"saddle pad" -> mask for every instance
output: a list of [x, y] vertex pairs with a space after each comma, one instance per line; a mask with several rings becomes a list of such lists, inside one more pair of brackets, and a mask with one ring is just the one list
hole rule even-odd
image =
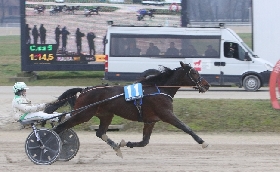
[[140, 83], [135, 83], [137, 84], [127, 85], [129, 86], [124, 86], [125, 100], [128, 101], [129, 101], [142, 98], [143, 96], [142, 84]]

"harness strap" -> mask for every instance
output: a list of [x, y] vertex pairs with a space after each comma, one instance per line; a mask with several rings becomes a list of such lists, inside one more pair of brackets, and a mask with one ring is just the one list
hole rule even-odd
[[139, 113], [137, 114], [139, 114], [138, 117], [138, 122], [143, 122], [142, 110], [141, 109], [142, 102], [142, 98], [138, 99], [136, 99], [134, 100], [134, 104], [136, 107]]
[[[142, 98], [138, 99], [136, 99], [134, 100], [134, 104], [136, 107], [139, 113], [138, 114], [138, 122], [143, 122], [143, 115], [141, 107], [142, 107]], [[173, 97], [168, 94], [164, 93], [162, 93], [158, 87], [158, 86], [155, 85], [155, 86], [157, 90], [157, 92], [155, 93], [144, 95], [143, 96], [143, 97], [146, 96], [162, 95], [169, 96], [167, 97], [171, 98], [172, 101], [173, 99]]]
[[157, 90], [157, 92], [155, 93], [144, 95], [146, 96], [160, 95], [158, 94], [163, 95], [170, 97], [173, 101], [173, 97], [168, 94], [164, 93], [162, 93], [157, 85], [155, 85], [155, 86]]

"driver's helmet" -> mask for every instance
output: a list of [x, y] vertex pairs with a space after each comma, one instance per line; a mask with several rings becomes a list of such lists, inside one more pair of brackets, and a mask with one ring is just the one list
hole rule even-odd
[[14, 94], [15, 93], [16, 93], [23, 90], [28, 89], [29, 89], [25, 83], [23, 82], [16, 82], [13, 87]]

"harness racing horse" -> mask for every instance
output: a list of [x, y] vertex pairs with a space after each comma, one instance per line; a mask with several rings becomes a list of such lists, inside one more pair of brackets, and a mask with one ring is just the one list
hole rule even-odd
[[53, 15], [58, 14], [64, 11], [64, 10], [66, 6], [66, 5], [62, 6], [52, 6], [50, 10], [50, 15]]
[[95, 7], [97, 8], [89, 9], [85, 9], [84, 11], [84, 15], [87, 17], [93, 15], [94, 15], [95, 12], [96, 15], [100, 15], [99, 12], [99, 10], [102, 8], [99, 6]]
[[79, 10], [80, 6], [65, 6], [65, 12], [68, 12], [68, 14], [74, 14], [75, 12], [75, 10]]
[[[193, 137], [196, 142], [203, 145], [201, 146], [205, 148], [209, 145], [194, 133], [191, 128], [178, 119], [173, 112], [173, 106], [172, 104], [174, 96], [181, 86], [193, 86], [203, 93], [207, 91], [210, 86], [206, 80], [193, 68], [189, 65], [180, 61], [181, 67], [172, 70], [166, 67], [159, 74], [141, 79], [136, 84], [142, 84], [143, 96], [140, 100], [136, 99], [133, 101], [125, 101], [124, 86], [111, 86], [89, 87], [84, 89], [80, 88], [73, 88], [66, 91], [54, 102], [47, 105], [45, 112], [52, 113], [67, 102], [73, 105], [74, 103], [74, 110], [71, 111], [71, 118], [62, 122], [53, 129], [54, 131], [58, 133], [82, 123], [90, 120], [94, 115], [100, 119], [100, 124], [96, 136], [100, 138], [113, 148], [117, 153], [118, 156], [123, 157], [120, 148], [126, 146], [131, 148], [136, 147], [143, 147], [148, 144], [153, 129], [156, 122], [161, 121], [168, 123], [182, 130]], [[115, 114], [128, 120], [135, 121], [142, 121], [144, 124], [142, 141], [138, 142], [125, 142], [123, 139], [118, 145], [105, 134]], [[77, 98], [76, 94], [79, 92], [81, 93]]]
[[137, 20], [139, 21], [143, 20], [146, 15], [150, 17], [150, 19], [154, 18], [155, 16], [154, 17], [154, 13], [156, 10], [155, 9], [151, 9], [147, 10], [145, 9], [141, 9], [136, 12], [138, 12], [137, 16]]
[[38, 14], [39, 14], [43, 13], [43, 15], [46, 8], [44, 5], [40, 5], [42, 6], [35, 6], [34, 8], [34, 12]]

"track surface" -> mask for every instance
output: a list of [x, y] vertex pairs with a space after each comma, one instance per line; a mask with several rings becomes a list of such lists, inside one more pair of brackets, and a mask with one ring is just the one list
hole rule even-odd
[[[80, 149], [75, 158], [67, 162], [60, 162], [58, 161], [51, 165], [35, 165], [28, 159], [24, 151], [24, 143], [26, 138], [30, 131], [29, 129], [18, 131], [4, 131], [0, 132], [1, 141], [0, 155], [0, 171], [38, 171], [42, 172], [57, 171], [92, 171], [99, 172], [103, 171], [124, 172], [164, 171], [181, 172], [188, 172], [193, 171], [200, 172], [249, 172], [280, 171], [279, 141], [279, 136], [274, 134], [251, 133], [234, 134], [230, 133], [220, 134], [199, 134], [204, 140], [211, 144], [209, 148], [203, 149], [189, 136], [183, 133], [154, 133], [151, 137], [150, 144], [143, 148], [122, 148], [123, 158], [117, 157], [112, 149], [104, 142], [97, 138], [93, 132], [77, 132], [81, 143]], [[115, 133], [109, 132], [108, 136], [117, 142], [124, 138], [127, 141], [139, 141], [142, 137], [140, 133], [125, 133], [119, 132]]]
[[[131, 149], [126, 147], [122, 148], [123, 158], [117, 157], [112, 149], [104, 142], [95, 136], [95, 132], [77, 132], [81, 144], [78, 154], [70, 162], [56, 162], [51, 165], [43, 166], [34, 164], [28, 159], [24, 149], [25, 140], [32, 129], [19, 130], [16, 123], [12, 123], [11, 103], [13, 96], [12, 87], [0, 87], [1, 100], [0, 134], [0, 171], [38, 171], [42, 172], [57, 171], [90, 171], [99, 172], [104, 171], [123, 172], [142, 172], [146, 171], [175, 172], [188, 172], [192, 171], [199, 172], [247, 172], [280, 171], [280, 150], [279, 145], [280, 139], [278, 133], [226, 133], [222, 134], [208, 133], [198, 133], [203, 139], [211, 145], [208, 149], [203, 149], [188, 135], [182, 132], [174, 133], [153, 133], [151, 137], [150, 144], [143, 148], [135, 148]], [[178, 92], [176, 96], [183, 98], [190, 98], [194, 97], [199, 98], [222, 98], [226, 97], [234, 99], [240, 97], [251, 99], [269, 99], [268, 89], [264, 88], [257, 92], [249, 93], [241, 89], [235, 88], [211, 88], [211, 90], [203, 95], [189, 88], [185, 88]], [[35, 103], [49, 102], [54, 100], [66, 90], [71, 87], [37, 87], [30, 87], [27, 93], [29, 98]], [[139, 141], [143, 138], [141, 133], [108, 132], [107, 135], [117, 143], [123, 139], [126, 141]]]

